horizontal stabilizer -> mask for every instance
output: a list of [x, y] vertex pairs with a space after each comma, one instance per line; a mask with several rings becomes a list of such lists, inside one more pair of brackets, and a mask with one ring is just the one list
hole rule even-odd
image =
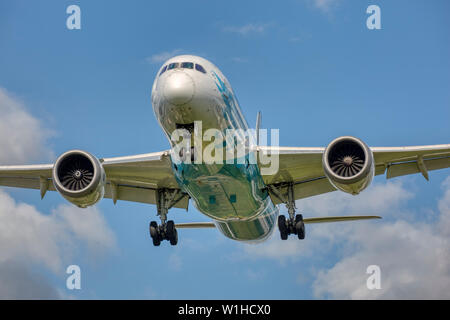
[[[338, 222], [353, 221], [359, 220], [378, 219], [382, 218], [379, 216], [341, 216], [339, 217], [326, 217], [308, 218], [304, 218], [303, 220], [305, 224], [320, 223]], [[215, 224], [211, 222], [195, 222], [193, 223], [184, 223], [176, 224], [176, 228], [185, 229], [208, 228], [215, 228]]]
[[184, 223], [176, 224], [175, 227], [178, 228], [188, 229], [199, 228], [215, 228], [215, 224], [211, 222], [196, 222], [192, 223]]
[[381, 219], [381, 217], [379, 216], [342, 216], [340, 217], [328, 217], [308, 218], [304, 218], [304, 220], [303, 220], [305, 224], [320, 223], [337, 222], [354, 221], [358, 220], [377, 219]]

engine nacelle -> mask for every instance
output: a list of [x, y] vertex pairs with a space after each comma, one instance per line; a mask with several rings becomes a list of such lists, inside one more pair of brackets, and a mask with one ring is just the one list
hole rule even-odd
[[370, 185], [374, 175], [374, 158], [371, 150], [364, 142], [357, 138], [350, 136], [343, 136], [332, 141], [327, 147], [323, 155], [322, 162], [325, 174], [333, 186], [340, 190], [354, 195], [358, 194]]
[[103, 198], [105, 191], [106, 175], [102, 165], [96, 157], [87, 152], [79, 150], [71, 150], [59, 156], [54, 165], [52, 176], [54, 185], [57, 191], [67, 200], [77, 206], [84, 208], [95, 204]]

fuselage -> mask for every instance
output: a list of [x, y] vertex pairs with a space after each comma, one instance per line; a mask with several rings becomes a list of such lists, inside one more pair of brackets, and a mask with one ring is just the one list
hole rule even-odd
[[[243, 241], [256, 241], [266, 239], [273, 231], [278, 213], [278, 209], [272, 202], [265, 187], [256, 159], [256, 154], [249, 148], [242, 153], [233, 153], [232, 161], [224, 158], [230, 145], [246, 139], [242, 132], [248, 132], [248, 125], [242, 113], [235, 95], [227, 79], [216, 66], [204, 58], [188, 55], [174, 57], [165, 62], [158, 72], [152, 88], [152, 102], [154, 113], [172, 148], [172, 169], [180, 188], [192, 198], [197, 209], [212, 219], [220, 231], [230, 238]], [[212, 145], [216, 151], [209, 153], [217, 156], [222, 152], [221, 161], [208, 162], [206, 156]], [[229, 132], [239, 133], [229, 139], [220, 140], [209, 133], [218, 131], [225, 138]], [[188, 140], [190, 147], [179, 144], [180, 133], [189, 133]]]

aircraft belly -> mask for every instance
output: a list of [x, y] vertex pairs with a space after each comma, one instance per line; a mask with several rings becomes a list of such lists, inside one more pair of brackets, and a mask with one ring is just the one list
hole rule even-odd
[[256, 183], [261, 177], [258, 175], [253, 176], [254, 168], [243, 165], [221, 165], [216, 168], [211, 168], [212, 165], [198, 164], [200, 165], [191, 164], [178, 167], [177, 176], [184, 191], [190, 195], [199, 211], [213, 219], [219, 231], [229, 238], [235, 240], [249, 242], [261, 241], [270, 236], [275, 227], [278, 214], [278, 209], [272, 202], [266, 192], [260, 189], [260, 185]]
[[279, 212], [277, 207], [268, 199], [267, 206], [262, 211], [258, 212], [258, 215], [249, 220], [242, 221], [238, 220], [234, 221], [215, 221], [216, 226], [224, 235], [230, 239], [252, 243], [264, 241], [270, 236], [275, 228], [277, 219]]
[[242, 170], [245, 165], [227, 164], [218, 165], [214, 164], [209, 165], [205, 164], [181, 164], [177, 169], [175, 173], [177, 179], [185, 192], [190, 195], [199, 211], [216, 220], [246, 220], [250, 219], [262, 211], [267, 206], [266, 202], [269, 198], [267, 192], [259, 189], [260, 185], [256, 184], [249, 174], [253, 172], [252, 170]]

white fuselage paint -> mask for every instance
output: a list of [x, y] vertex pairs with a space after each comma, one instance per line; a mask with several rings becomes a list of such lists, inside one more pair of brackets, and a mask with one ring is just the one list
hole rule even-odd
[[[172, 160], [172, 168], [180, 188], [190, 196], [199, 210], [214, 220], [219, 230], [232, 239], [246, 241], [256, 241], [266, 239], [273, 231], [278, 213], [277, 207], [273, 205], [264, 184], [257, 164], [197, 164], [193, 163], [177, 165]], [[229, 82], [219, 69], [206, 59], [196, 56], [185, 55], [174, 57], [165, 62], [158, 72], [152, 88], [152, 103], [155, 116], [173, 148], [176, 144], [171, 138], [174, 131], [180, 128], [188, 128], [196, 121], [201, 122], [202, 130], [215, 129], [225, 133], [226, 130], [247, 130], [248, 126]], [[179, 66], [169, 70], [164, 69], [176, 62]], [[193, 63], [187, 68], [181, 68], [182, 62]], [[201, 66], [205, 72], [196, 69], [197, 64]], [[248, 153], [246, 157], [251, 157], [255, 154]], [[211, 142], [202, 142], [206, 145]]]

